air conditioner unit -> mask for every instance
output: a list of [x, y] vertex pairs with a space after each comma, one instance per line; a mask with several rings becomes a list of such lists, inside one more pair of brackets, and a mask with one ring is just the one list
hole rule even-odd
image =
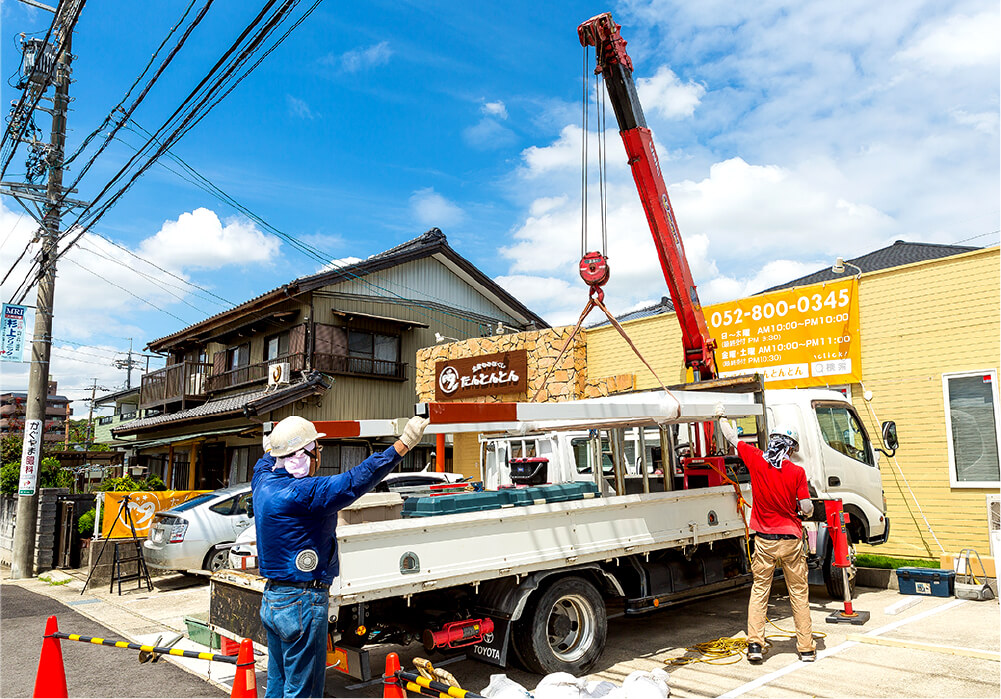
[[290, 384], [290, 364], [287, 362], [273, 364], [268, 367], [268, 385], [271, 386]]
[[1001, 553], [1001, 494], [990, 494], [986, 496], [988, 526], [991, 555], [996, 561]]

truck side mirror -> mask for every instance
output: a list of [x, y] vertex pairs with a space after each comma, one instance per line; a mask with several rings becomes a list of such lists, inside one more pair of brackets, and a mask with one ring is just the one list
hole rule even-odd
[[895, 421], [887, 421], [882, 423], [882, 440], [885, 446], [892, 451], [888, 453], [881, 449], [878, 450], [890, 457], [892, 457], [899, 445], [896, 429]]

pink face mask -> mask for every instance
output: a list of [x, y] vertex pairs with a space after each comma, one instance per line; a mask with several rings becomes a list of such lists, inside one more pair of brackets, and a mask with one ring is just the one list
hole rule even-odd
[[279, 457], [276, 461], [275, 469], [280, 468], [285, 468], [294, 478], [301, 478], [309, 475], [310, 465], [310, 455], [306, 452], [314, 452], [316, 445], [315, 440], [291, 455], [283, 457]]

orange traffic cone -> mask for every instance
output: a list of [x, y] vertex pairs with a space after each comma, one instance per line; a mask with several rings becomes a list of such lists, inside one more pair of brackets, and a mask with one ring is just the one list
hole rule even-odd
[[397, 653], [388, 653], [386, 660], [385, 673], [383, 677], [384, 684], [383, 699], [406, 699], [406, 693], [400, 683], [398, 673], [401, 668], [399, 659]]
[[51, 636], [58, 631], [56, 616], [50, 616], [47, 620], [33, 694], [33, 697], [45, 697], [68, 698], [68, 690], [60, 640]]
[[250, 698], [258, 698], [253, 645], [251, 639], [244, 639], [240, 644], [236, 667], [237, 668], [232, 687], [231, 697]]

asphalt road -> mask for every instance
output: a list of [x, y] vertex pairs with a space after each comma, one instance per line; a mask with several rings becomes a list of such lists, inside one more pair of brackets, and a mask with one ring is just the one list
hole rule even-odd
[[[138, 664], [138, 652], [77, 642], [61, 641], [69, 694], [74, 697], [199, 697], [226, 696], [225, 692], [194, 675], [164, 660], [156, 663]], [[0, 587], [0, 622], [2, 629], [0, 636], [0, 697], [30, 697], [33, 691], [46, 619], [56, 614], [60, 630], [71, 633], [115, 639], [121, 638], [108, 629], [50, 598], [23, 589], [15, 585], [5, 584]]]

